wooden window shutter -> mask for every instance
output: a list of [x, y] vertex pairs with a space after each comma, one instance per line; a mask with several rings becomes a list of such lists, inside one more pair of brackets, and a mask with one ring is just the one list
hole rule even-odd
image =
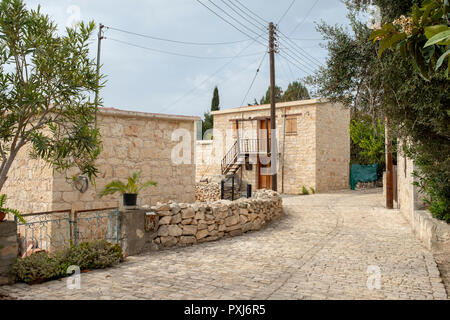
[[286, 123], [286, 134], [289, 135], [297, 135], [297, 117], [295, 116], [287, 116]]

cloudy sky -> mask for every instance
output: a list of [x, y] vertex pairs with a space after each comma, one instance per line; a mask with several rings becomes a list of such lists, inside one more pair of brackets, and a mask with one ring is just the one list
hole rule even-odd
[[[210, 106], [213, 88], [217, 85], [219, 89], [222, 109], [234, 108], [260, 98], [265, 92], [269, 84], [269, 62], [267, 54], [266, 35], [257, 38], [263, 31], [264, 21], [280, 22], [277, 29], [283, 34], [280, 43], [280, 55], [276, 56], [276, 81], [284, 90], [289, 82], [304, 77], [326, 59], [327, 51], [319, 46], [322, 37], [315, 30], [315, 22], [325, 21], [329, 23], [347, 24], [345, 5], [339, 0], [271, 0], [200, 0], [207, 6], [245, 33], [240, 32], [195, 0], [26, 0], [28, 7], [36, 8], [39, 3], [43, 11], [51, 16], [60, 27], [60, 33], [64, 32], [65, 26], [79, 20], [88, 21], [93, 20], [111, 28], [105, 31], [106, 38], [102, 44], [102, 72], [107, 78], [107, 85], [101, 92], [105, 106], [128, 110], [189, 115], [202, 115]], [[113, 28], [158, 38], [202, 44], [196, 45], [156, 40], [118, 31]], [[246, 11], [242, 4], [260, 17], [252, 19], [243, 15]], [[247, 97], [245, 96], [262, 60], [261, 69]], [[97, 43], [92, 40], [92, 57], [96, 57]], [[241, 13], [245, 20], [236, 13]], [[302, 47], [303, 51], [294, 46]]]

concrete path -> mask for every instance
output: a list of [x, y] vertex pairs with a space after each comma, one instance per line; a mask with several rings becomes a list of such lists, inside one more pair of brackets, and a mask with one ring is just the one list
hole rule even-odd
[[285, 197], [284, 202], [286, 215], [263, 230], [238, 237], [181, 249], [162, 251], [128, 258], [126, 262], [114, 268], [89, 272], [81, 275], [81, 289], [70, 290], [66, 288], [66, 279], [32, 286], [17, 284], [13, 286], [0, 287], [0, 293], [21, 299], [448, 299], [436, 264], [431, 253], [415, 239], [408, 224], [397, 211], [389, 211], [382, 208], [382, 196], [379, 191], [345, 192], [307, 196]]

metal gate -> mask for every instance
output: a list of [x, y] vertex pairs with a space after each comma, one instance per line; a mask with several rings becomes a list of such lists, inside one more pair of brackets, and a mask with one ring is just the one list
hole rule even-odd
[[20, 222], [16, 217], [17, 228], [18, 226], [18, 234], [19, 252], [22, 257], [41, 251], [53, 252], [61, 248], [74, 244], [76, 245], [82, 242], [97, 240], [106, 240], [112, 243], [118, 243], [120, 227], [119, 208], [103, 208], [98, 209], [75, 211], [67, 210], [43, 212], [39, 213], [24, 214], [25, 223]]

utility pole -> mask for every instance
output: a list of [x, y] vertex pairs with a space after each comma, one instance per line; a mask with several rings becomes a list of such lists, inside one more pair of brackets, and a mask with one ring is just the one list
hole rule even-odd
[[[271, 21], [269, 24], [269, 44], [270, 66], [270, 92], [271, 114], [271, 150], [275, 150], [278, 148], [273, 148], [273, 144], [277, 143], [276, 138], [276, 112], [275, 79], [275, 56], [274, 58], [275, 50], [275, 31], [274, 25]], [[277, 172], [275, 171], [272, 176], [272, 190], [277, 191]], [[277, 154], [273, 155], [271, 151], [271, 158], [272, 160], [271, 167], [277, 169], [277, 165], [274, 164], [273, 161], [278, 156]]]
[[[99, 25], [98, 40], [97, 60], [97, 79], [99, 78], [100, 72], [100, 68], [101, 50], [101, 42], [104, 38], [103, 33], [103, 28], [106, 27], [102, 24]], [[97, 128], [97, 118], [99, 94], [99, 88], [97, 87], [95, 94], [95, 105], [96, 109], [95, 112], [95, 128]], [[99, 80], [97, 80], [97, 86], [99, 86]]]
[[385, 134], [386, 156], [386, 209], [394, 209], [394, 191], [393, 184], [394, 180], [393, 171], [392, 145], [392, 140], [390, 136], [390, 128], [389, 130], [390, 123], [389, 119], [386, 115], [385, 122]]

